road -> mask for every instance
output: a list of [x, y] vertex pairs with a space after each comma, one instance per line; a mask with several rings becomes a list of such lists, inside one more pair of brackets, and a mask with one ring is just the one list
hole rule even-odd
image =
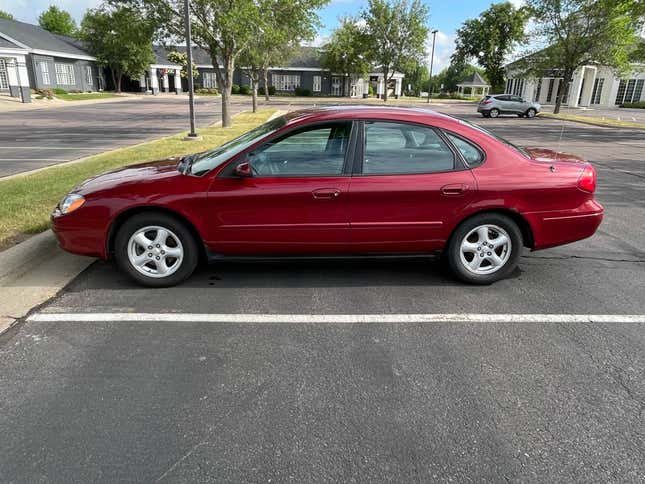
[[[61, 163], [105, 151], [188, 130], [188, 108], [186, 96], [161, 95], [157, 96], [146, 96], [117, 101], [75, 105], [71, 101], [69, 106], [0, 113], [0, 177]], [[196, 97], [196, 121], [198, 127], [203, 127], [221, 119], [220, 98]], [[248, 108], [249, 102], [243, 100], [233, 103], [233, 113]]]
[[[95, 263], [55, 299], [34, 314], [61, 322], [25, 321], [0, 338], [0, 482], [416, 482], [643, 482], [645, 475], [645, 324], [637, 323], [512, 322], [511, 314], [645, 314], [645, 250], [641, 241], [645, 222], [644, 141], [643, 131], [612, 129], [550, 120], [480, 119], [461, 106], [446, 106], [446, 110], [478, 122], [514, 142], [579, 153], [594, 161], [599, 173], [598, 198], [606, 209], [606, 219], [595, 237], [560, 248], [524, 254], [514, 276], [489, 287], [464, 286], [454, 281], [437, 261], [410, 261], [220, 263], [200, 269], [187, 283], [173, 289], [151, 290], [134, 286], [110, 264]], [[388, 315], [409, 314], [498, 314], [486, 322], [393, 322]], [[384, 315], [379, 323], [315, 323], [306, 315]], [[190, 313], [240, 315], [235, 323], [179, 321]], [[125, 312], [156, 314], [157, 321], [128, 321]], [[271, 315], [301, 314], [291, 323], [272, 322]], [[95, 313], [113, 314], [113, 320], [101, 321]], [[256, 322], [265, 314], [269, 322]]]

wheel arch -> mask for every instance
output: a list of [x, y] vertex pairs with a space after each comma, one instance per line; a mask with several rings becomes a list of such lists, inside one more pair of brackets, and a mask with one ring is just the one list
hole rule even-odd
[[133, 207], [118, 214], [111, 224], [108, 230], [108, 235], [106, 239], [106, 259], [112, 259], [114, 254], [115, 246], [116, 236], [120, 228], [130, 217], [143, 213], [157, 213], [167, 215], [175, 219], [186, 226], [195, 240], [200, 252], [199, 257], [201, 262], [206, 259], [206, 251], [203, 240], [195, 226], [189, 219], [177, 212], [169, 208], [150, 205]]
[[453, 235], [461, 224], [475, 216], [492, 213], [504, 215], [510, 218], [516, 223], [522, 235], [523, 246], [532, 249], [534, 248], [534, 240], [533, 231], [527, 219], [523, 217], [520, 213], [514, 210], [506, 208], [487, 208], [489, 209], [484, 209], [471, 213], [459, 221], [453, 228], [446, 245], [448, 246]]

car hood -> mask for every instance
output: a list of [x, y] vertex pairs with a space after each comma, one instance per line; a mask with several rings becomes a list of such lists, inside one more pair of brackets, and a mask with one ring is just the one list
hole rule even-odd
[[116, 186], [121, 186], [142, 183], [151, 183], [163, 179], [182, 176], [177, 170], [177, 165], [182, 157], [173, 157], [165, 159], [132, 165], [95, 176], [86, 180], [76, 187], [73, 191], [85, 195], [94, 192], [110, 189]]
[[554, 150], [541, 148], [533, 148], [525, 147], [524, 149], [528, 152], [532, 159], [537, 161], [552, 162], [557, 161], [580, 162], [587, 162], [584, 159], [576, 155], [560, 152]]

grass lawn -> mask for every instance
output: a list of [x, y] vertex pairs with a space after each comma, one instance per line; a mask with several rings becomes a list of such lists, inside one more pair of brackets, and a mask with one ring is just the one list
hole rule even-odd
[[630, 128], [645, 129], [645, 124], [643, 123], [627, 121], [621, 121], [612, 119], [565, 114], [560, 114], [546, 113], [542, 112], [538, 116], [578, 122], [601, 126], [616, 127]]
[[0, 249], [5, 248], [13, 241], [22, 238], [23, 234], [37, 233], [46, 230], [49, 226], [50, 213], [63, 196], [79, 183], [94, 175], [126, 165], [173, 156], [203, 151], [217, 146], [232, 138], [241, 134], [266, 121], [277, 110], [267, 109], [256, 113], [244, 112], [234, 117], [232, 128], [210, 127], [197, 131], [204, 139], [197, 141], [183, 141], [185, 133], [126, 148], [111, 151], [90, 157], [80, 162], [57, 166], [35, 173], [4, 180], [0, 179]]
[[77, 93], [55, 94], [56, 98], [67, 101], [77, 101], [84, 100], [101, 99], [108, 98], [119, 97], [119, 95], [114, 93], [106, 92], [93, 92], [91, 93]]

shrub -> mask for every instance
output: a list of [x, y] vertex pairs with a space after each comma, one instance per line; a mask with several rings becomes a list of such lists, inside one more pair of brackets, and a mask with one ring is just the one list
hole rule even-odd
[[69, 93], [78, 94], [83, 92], [82, 90], [74, 89], [72, 90], [70, 90]]
[[620, 107], [629, 108], [636, 108], [645, 109], [645, 101], [642, 101], [638, 102], [625, 103]]
[[231, 90], [232, 94], [239, 94], [240, 92], [240, 86], [235, 84], [233, 84]]
[[311, 96], [312, 94], [311, 90], [307, 89], [308, 88], [296, 87], [294, 91], [295, 95], [298, 96]]
[[240, 86], [239, 89], [239, 94], [246, 95], [250, 94], [250, 87], [248, 86]]
[[219, 91], [215, 88], [199, 88], [195, 90], [195, 93], [199, 94], [203, 94], [218, 95], [219, 93]]
[[274, 95], [276, 94], [276, 90], [275, 86], [271, 85], [268, 89], [269, 95]]
[[69, 94], [67, 93], [69, 92], [65, 90], [60, 88], [55, 88], [52, 90], [54, 94], [59, 95]]
[[52, 90], [48, 89], [35, 89], [35, 93], [37, 94], [37, 99], [41, 99], [45, 98], [50, 100], [54, 98], [54, 93]]
[[370, 96], [374, 96], [375, 94], [375, 90], [373, 85], [371, 84], [370, 83], [368, 90], [369, 97]]

